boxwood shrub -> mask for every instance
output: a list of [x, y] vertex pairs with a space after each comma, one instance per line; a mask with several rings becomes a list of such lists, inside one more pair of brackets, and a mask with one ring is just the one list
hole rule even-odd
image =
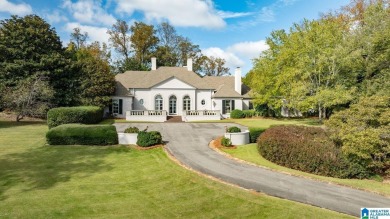
[[228, 147], [232, 146], [232, 144], [231, 139], [224, 137], [222, 137], [221, 141], [221, 145], [222, 145], [226, 147]]
[[268, 160], [283, 166], [319, 175], [329, 176], [341, 178], [364, 178], [368, 176], [366, 171], [358, 165], [350, 163], [343, 156], [340, 148], [336, 147], [327, 134], [322, 128], [299, 126], [276, 126], [268, 129], [261, 135], [258, 141], [258, 149], [262, 156]]
[[244, 115], [243, 117], [246, 118], [250, 118], [256, 116], [256, 114], [255, 110], [244, 110], [242, 111]]
[[242, 110], [236, 109], [232, 111], [231, 110], [230, 117], [234, 119], [244, 118], [244, 114]]
[[74, 123], [91, 124], [95, 124], [100, 122], [103, 118], [103, 111], [100, 107], [94, 106], [80, 106], [78, 107], [64, 107], [54, 108], [49, 110], [47, 116], [47, 121], [49, 128], [52, 128], [64, 124]]
[[262, 133], [266, 130], [263, 128], [249, 128], [250, 142], [252, 143], [256, 143], [257, 141], [257, 140], [261, 134]]
[[159, 144], [163, 143], [162, 142], [162, 137], [160, 132], [156, 131], [151, 131], [149, 132], [145, 131], [141, 131], [138, 133], [137, 140], [137, 145], [143, 147], [147, 147]]
[[241, 129], [239, 127], [233, 126], [231, 128], [230, 126], [227, 130], [228, 133], [236, 133], [241, 132]]
[[94, 125], [72, 124], [65, 124], [53, 128], [48, 131], [46, 135], [47, 143], [51, 145], [113, 145], [118, 144], [118, 138], [115, 126], [109, 125]]
[[125, 133], [139, 133], [139, 129], [136, 127], [129, 127], [125, 129], [124, 132]]

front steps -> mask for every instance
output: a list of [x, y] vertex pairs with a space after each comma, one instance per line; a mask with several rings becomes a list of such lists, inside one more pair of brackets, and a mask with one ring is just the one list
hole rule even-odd
[[167, 121], [164, 122], [170, 123], [174, 123], [183, 122], [182, 119], [182, 117], [180, 116], [167, 116]]

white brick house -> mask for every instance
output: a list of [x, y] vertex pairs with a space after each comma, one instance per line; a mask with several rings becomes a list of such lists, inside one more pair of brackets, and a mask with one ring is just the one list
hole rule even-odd
[[249, 88], [241, 83], [241, 71], [238, 67], [235, 72], [235, 76], [225, 76], [217, 77], [211, 76], [201, 77], [192, 71], [192, 60], [188, 59], [186, 67], [162, 67], [156, 68], [156, 59], [152, 58], [152, 71], [129, 71], [115, 76], [116, 86], [115, 96], [112, 97], [113, 102], [111, 111], [116, 117], [134, 121], [165, 121], [168, 116], [182, 116], [182, 121], [221, 119], [221, 117], [228, 117], [230, 113], [233, 109], [249, 109], [250, 105]]

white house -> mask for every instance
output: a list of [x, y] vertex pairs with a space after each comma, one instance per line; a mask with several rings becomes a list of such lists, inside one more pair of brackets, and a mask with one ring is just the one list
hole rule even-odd
[[231, 111], [235, 109], [249, 109], [250, 105], [249, 88], [241, 83], [241, 71], [239, 67], [235, 71], [235, 76], [222, 76], [218, 77], [212, 76], [201, 77], [192, 71], [192, 60], [188, 58], [186, 67], [156, 67], [156, 58], [152, 58], [152, 66], [151, 71], [129, 71], [115, 76], [116, 84], [116, 89], [115, 96], [112, 97], [113, 102], [111, 111], [117, 118], [125, 118], [131, 121], [166, 121], [168, 116], [181, 116], [183, 121], [204, 120], [214, 120], [229, 117]]

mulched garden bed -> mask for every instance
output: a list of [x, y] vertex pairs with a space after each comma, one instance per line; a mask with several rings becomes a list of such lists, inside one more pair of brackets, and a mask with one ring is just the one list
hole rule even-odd
[[219, 137], [213, 140], [211, 144], [214, 148], [218, 148], [229, 149], [236, 149], [237, 147], [233, 145], [229, 147], [226, 147], [221, 144], [221, 139], [224, 137], [220, 136], [222, 137]]

